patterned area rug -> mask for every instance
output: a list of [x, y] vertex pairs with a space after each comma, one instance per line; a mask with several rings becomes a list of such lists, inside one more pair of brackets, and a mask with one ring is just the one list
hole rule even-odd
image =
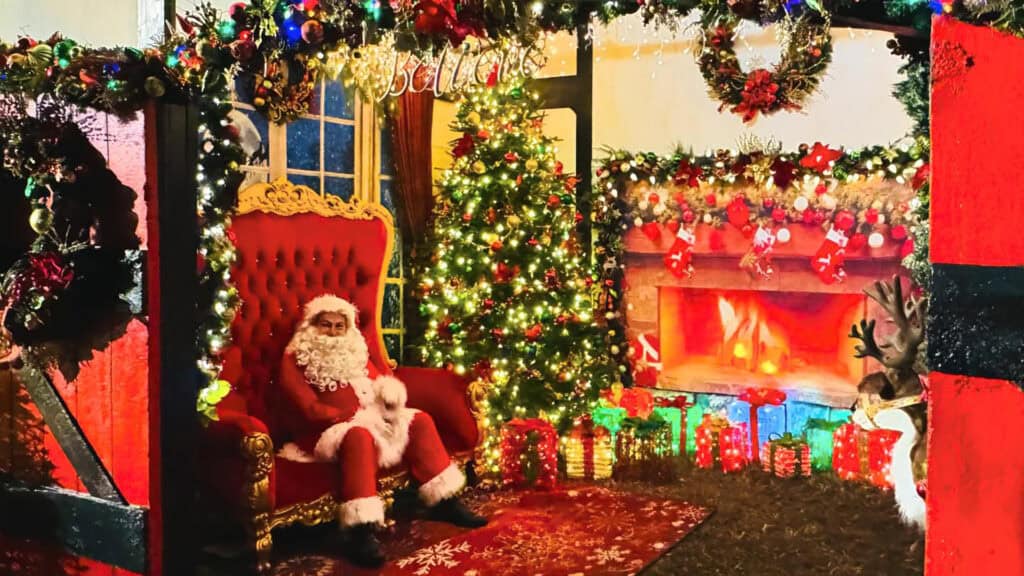
[[551, 492], [513, 491], [476, 494], [468, 498], [470, 506], [491, 518], [489, 526], [470, 531], [428, 521], [399, 522], [382, 540], [390, 562], [379, 572], [356, 571], [340, 559], [318, 555], [302, 555], [283, 560], [274, 569], [275, 576], [328, 576], [377, 574], [383, 576], [580, 576], [635, 574], [664, 554], [710, 515], [710, 511], [682, 501], [643, 497], [594, 486], [562, 488]]

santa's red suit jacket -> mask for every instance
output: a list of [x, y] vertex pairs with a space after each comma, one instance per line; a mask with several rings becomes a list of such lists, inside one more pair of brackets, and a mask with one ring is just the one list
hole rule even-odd
[[[279, 406], [279, 424], [290, 439], [308, 454], [312, 454], [321, 433], [334, 424], [351, 420], [361, 406], [359, 399], [353, 386], [340, 386], [334, 391], [319, 391], [309, 384], [303, 370], [297, 363], [293, 354], [288, 353], [284, 355], [279, 374], [279, 384], [285, 406]], [[370, 360], [367, 364], [368, 376], [371, 380], [376, 378], [381, 374]]]

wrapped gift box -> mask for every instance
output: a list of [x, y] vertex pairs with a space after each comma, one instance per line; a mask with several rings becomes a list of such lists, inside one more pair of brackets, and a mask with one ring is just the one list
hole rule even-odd
[[615, 439], [615, 477], [619, 479], [666, 479], [671, 475], [673, 444], [671, 426], [666, 422], [658, 418], [650, 420], [632, 420], [625, 422]]
[[501, 438], [501, 454], [500, 465], [503, 481], [506, 486], [544, 488], [551, 488], [555, 486], [557, 474], [557, 433], [549, 422], [536, 418], [531, 419], [513, 419], [502, 427]]
[[833, 460], [834, 436], [836, 431], [845, 422], [823, 419], [808, 419], [804, 425], [803, 434], [810, 448], [812, 471], [825, 471], [831, 469]]
[[834, 434], [832, 465], [838, 477], [845, 480], [864, 480], [882, 488], [892, 488], [892, 482], [890, 470], [892, 458], [892, 448], [900, 436], [900, 432], [889, 430], [864, 430], [852, 423], [846, 423], [839, 427]]
[[593, 423], [592, 419], [586, 417], [576, 424], [566, 439], [564, 450], [567, 476], [572, 479], [599, 480], [611, 477], [614, 460], [614, 450], [610, 433], [607, 428]]
[[709, 469], [720, 465], [724, 473], [742, 470], [748, 463], [747, 430], [745, 425], [732, 425], [724, 418], [704, 413], [702, 424], [697, 427], [695, 434], [697, 447], [696, 458], [697, 465], [702, 468]]
[[762, 446], [760, 458], [764, 470], [780, 478], [788, 478], [811, 475], [811, 454], [809, 445], [804, 439], [792, 436], [789, 432], [782, 435], [772, 438]]

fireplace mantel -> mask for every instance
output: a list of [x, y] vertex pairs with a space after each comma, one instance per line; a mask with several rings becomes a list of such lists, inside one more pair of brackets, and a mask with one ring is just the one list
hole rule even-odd
[[[874, 282], [900, 273], [900, 244], [891, 241], [876, 250], [868, 247], [846, 255], [846, 280], [840, 283], [825, 284], [811, 267], [811, 261], [825, 238], [821, 228], [798, 225], [790, 225], [791, 239], [787, 244], [777, 244], [772, 254], [772, 262], [775, 272], [771, 278], [763, 279], [740, 267], [740, 262], [751, 246], [751, 239], [730, 224], [718, 229], [702, 225], [696, 227], [692, 264], [695, 271], [691, 277], [677, 278], [665, 266], [663, 259], [674, 239], [670, 230], [662, 229], [660, 238], [652, 240], [636, 227], [624, 235], [626, 325], [630, 339], [642, 333], [659, 335], [663, 343], [672, 340], [672, 334], [659, 324], [666, 303], [659, 298], [674, 288], [808, 293], [863, 296], [863, 290]], [[745, 387], [771, 385], [775, 379], [708, 365], [707, 369], [691, 366], [684, 371], [666, 369], [659, 381], [659, 386], [672, 389], [723, 394], [739, 394]], [[794, 375], [816, 382], [814, 386], [791, 388], [790, 393], [794, 400], [846, 408], [856, 399], [856, 377], [848, 379], [810, 373]], [[875, 304], [864, 298], [868, 318], [878, 316]], [[850, 325], [835, 325], [826, 330], [847, 332]], [[863, 360], [863, 370], [876, 370], [874, 361]], [[848, 351], [852, 361], [852, 342]], [[888, 330], [879, 326], [880, 333]]]

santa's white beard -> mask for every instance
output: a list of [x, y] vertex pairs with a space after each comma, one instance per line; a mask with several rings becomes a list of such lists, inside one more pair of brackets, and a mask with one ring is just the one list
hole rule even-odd
[[341, 387], [345, 387], [353, 379], [367, 376], [368, 348], [362, 336], [356, 329], [349, 329], [343, 336], [331, 336], [319, 334], [314, 327], [307, 327], [297, 333], [289, 344], [288, 351], [294, 354], [297, 365], [304, 369], [304, 373], [309, 383], [320, 391], [334, 391]]

